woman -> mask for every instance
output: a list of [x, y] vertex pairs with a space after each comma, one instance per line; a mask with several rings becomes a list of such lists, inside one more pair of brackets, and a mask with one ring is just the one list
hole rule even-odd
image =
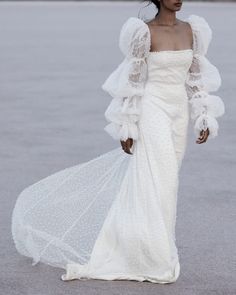
[[178, 0], [153, 1], [159, 11], [152, 21], [147, 22], [135, 17], [130, 17], [124, 24], [121, 30], [119, 44], [125, 58], [115, 71], [110, 75], [102, 86], [113, 98], [105, 113], [109, 124], [104, 128], [112, 137], [120, 142], [121, 146], [89, 161], [56, 173], [28, 187], [20, 194], [13, 212], [12, 231], [17, 250], [22, 254], [33, 258], [33, 264], [41, 262], [66, 269], [66, 273], [62, 276], [62, 280], [83, 279], [97, 279], [112, 280], [121, 279], [153, 282], [162, 284], [175, 282], [181, 273], [177, 247], [175, 243], [175, 233], [178, 181], [178, 174], [186, 148], [187, 130], [189, 118], [189, 105], [191, 105], [191, 117], [194, 122], [194, 130], [198, 138], [196, 142], [200, 144], [217, 135], [218, 125], [216, 118], [224, 114], [224, 103], [219, 97], [208, 93], [219, 89], [221, 82], [219, 72], [205, 57], [212, 35], [211, 29], [204, 18], [194, 15], [183, 21], [176, 18], [176, 12], [180, 10], [182, 3]]

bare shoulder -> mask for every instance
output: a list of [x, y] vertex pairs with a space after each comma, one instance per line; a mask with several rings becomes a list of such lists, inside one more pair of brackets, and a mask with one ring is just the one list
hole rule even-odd
[[150, 29], [154, 26], [156, 26], [156, 24], [155, 19], [150, 19], [152, 20], [145, 21], [145, 23]]
[[155, 21], [155, 18], [152, 19], [144, 22], [148, 25], [152, 25]]
[[185, 32], [186, 33], [191, 37], [192, 35], [192, 29], [190, 24], [188, 24], [190, 23], [182, 20], [180, 20], [178, 18], [179, 23], [181, 27]]

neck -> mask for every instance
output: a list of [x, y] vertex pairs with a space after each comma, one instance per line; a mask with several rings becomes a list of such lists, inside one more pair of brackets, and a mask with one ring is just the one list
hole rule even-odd
[[176, 24], [176, 12], [171, 11], [162, 6], [161, 10], [160, 11], [156, 17], [156, 21], [157, 19], [159, 23], [172, 26], [172, 25]]

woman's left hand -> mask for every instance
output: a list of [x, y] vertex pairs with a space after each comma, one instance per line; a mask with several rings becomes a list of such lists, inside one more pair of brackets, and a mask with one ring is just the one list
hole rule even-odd
[[200, 135], [197, 140], [196, 143], [200, 144], [206, 142], [209, 135], [209, 130], [208, 128], [205, 130], [201, 130]]

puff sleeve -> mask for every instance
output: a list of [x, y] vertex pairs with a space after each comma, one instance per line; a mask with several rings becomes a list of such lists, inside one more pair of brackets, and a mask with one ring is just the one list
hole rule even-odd
[[213, 138], [218, 135], [219, 124], [216, 119], [224, 114], [225, 110], [224, 103], [220, 97], [215, 95], [210, 94], [210, 93], [218, 90], [221, 85], [221, 78], [218, 69], [207, 59], [206, 55], [212, 36], [212, 31], [208, 24], [204, 18], [196, 15], [190, 15], [187, 21], [191, 25], [193, 36], [193, 60], [187, 75], [186, 84], [186, 88], [190, 105], [190, 114], [194, 124], [194, 131], [197, 136], [199, 136], [201, 130], [209, 129], [209, 138]]
[[116, 69], [106, 80], [102, 86], [102, 89], [110, 94], [113, 98], [110, 103], [105, 112], [105, 117], [109, 123], [105, 126], [104, 130], [116, 140], [125, 140], [128, 138], [138, 139], [139, 135], [137, 123], [139, 119], [141, 109], [140, 106], [141, 101], [144, 91], [144, 86], [147, 79], [147, 67], [146, 58], [150, 50], [150, 32], [147, 25], [142, 20], [135, 17], [130, 17], [123, 25], [120, 32], [119, 43], [119, 48], [124, 55], [124, 59], [120, 65]]

